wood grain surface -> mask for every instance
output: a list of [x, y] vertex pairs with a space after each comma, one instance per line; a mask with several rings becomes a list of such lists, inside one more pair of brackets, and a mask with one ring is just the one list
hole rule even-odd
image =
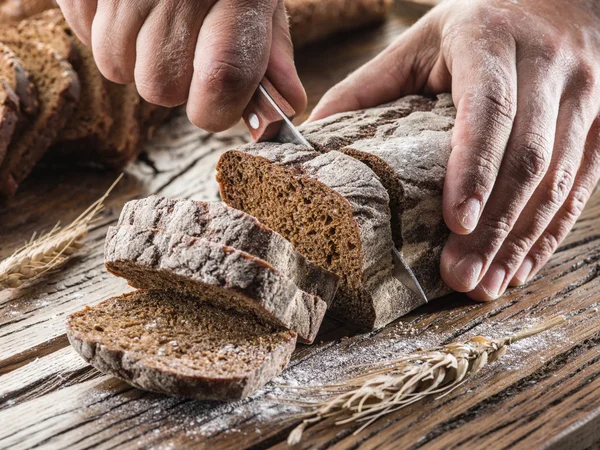
[[[272, 401], [277, 387], [271, 384], [254, 397], [230, 405], [169, 398], [135, 389], [86, 365], [68, 345], [64, 325], [67, 314], [129, 289], [123, 281], [107, 274], [103, 266], [102, 247], [107, 227], [115, 222], [125, 201], [154, 193], [166, 196], [218, 200], [218, 191], [214, 178], [215, 165], [222, 152], [249, 139], [243, 125], [216, 135], [197, 129], [179, 111], [159, 130], [141, 158], [129, 168], [86, 241], [86, 249], [60, 271], [49, 275], [28, 289], [0, 292], [0, 449], [46, 448], [51, 449], [123, 448], [285, 449], [287, 433], [297, 424]], [[348, 362], [339, 355], [381, 353], [384, 348], [414, 348], [425, 343], [443, 344], [478, 333], [496, 336], [562, 313], [569, 318], [567, 325], [514, 346], [504, 360], [494, 363], [445, 398], [424, 401], [382, 419], [355, 437], [352, 433], [357, 427], [335, 427], [328, 421], [308, 428], [299, 449], [379, 449], [518, 448], [597, 449], [600, 435], [600, 192], [596, 192], [574, 229], [544, 270], [529, 285], [515, 289], [494, 303], [478, 304], [457, 293], [433, 302], [377, 332], [360, 335], [332, 320], [326, 320], [314, 346], [299, 346], [286, 373], [318, 373], [321, 364], [333, 372]], [[39, 169], [12, 201], [0, 206], [0, 259], [8, 255], [36, 231], [49, 230], [56, 222], [67, 223], [104, 192], [118, 174], [100, 171], [57, 167]], [[394, 17], [382, 28], [343, 35], [329, 42], [308, 48], [298, 55], [298, 66], [309, 95], [309, 109], [329, 87], [376, 54], [428, 9], [399, 1]]]

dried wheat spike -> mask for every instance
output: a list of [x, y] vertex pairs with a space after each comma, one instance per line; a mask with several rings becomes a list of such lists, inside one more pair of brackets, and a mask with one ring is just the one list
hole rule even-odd
[[122, 177], [122, 174], [111, 186], [104, 195], [95, 202], [68, 226], [62, 229], [58, 224], [51, 231], [36, 238], [35, 234], [27, 244], [16, 251], [9, 257], [0, 263], [0, 291], [5, 289], [16, 288], [31, 284], [48, 272], [64, 265], [70, 256], [83, 247], [83, 240], [89, 230], [93, 220], [102, 209], [104, 201]]
[[309, 425], [330, 417], [337, 417], [336, 425], [351, 423], [364, 423], [361, 427], [354, 432], [355, 435], [379, 418], [401, 409], [430, 395], [444, 396], [482, 369], [486, 364], [497, 360], [505, 354], [510, 344], [542, 332], [565, 322], [565, 318], [560, 316], [540, 325], [500, 339], [490, 339], [480, 336], [474, 337], [463, 343], [454, 343], [421, 351], [393, 360], [374, 364], [365, 369], [357, 376], [338, 384], [307, 387], [289, 387], [293, 389], [310, 390], [327, 396], [326, 400], [314, 402], [299, 402], [300, 405], [312, 409], [298, 417], [305, 419], [288, 436], [288, 445], [294, 445], [300, 442], [304, 429]]

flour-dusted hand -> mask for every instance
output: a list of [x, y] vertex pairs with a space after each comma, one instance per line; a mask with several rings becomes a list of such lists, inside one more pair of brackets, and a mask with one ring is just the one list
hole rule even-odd
[[528, 280], [546, 263], [573, 225], [598, 182], [600, 169], [600, 3], [589, 0], [448, 0], [435, 8], [380, 55], [328, 92], [310, 117], [316, 119], [341, 111], [363, 108], [386, 102], [411, 93], [436, 93], [451, 90], [458, 111], [444, 191], [444, 219], [453, 232], [442, 254], [442, 276], [449, 286], [478, 300], [491, 300], [501, 295], [509, 284], [520, 284]]
[[306, 106], [306, 96], [295, 69], [292, 46], [283, 0], [57, 0], [68, 22], [80, 39], [91, 46], [98, 66], [105, 77], [117, 83], [135, 83], [141, 96], [151, 103], [172, 107], [188, 101], [187, 114], [194, 124], [210, 131], [218, 131], [228, 128], [237, 122], [265, 73], [297, 112], [301, 112]]

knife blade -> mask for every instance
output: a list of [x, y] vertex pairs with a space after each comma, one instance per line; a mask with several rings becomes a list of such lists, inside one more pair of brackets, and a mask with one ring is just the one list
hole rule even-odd
[[394, 247], [392, 251], [394, 263], [394, 276], [405, 286], [420, 298], [424, 303], [428, 303], [427, 297], [416, 277], [398, 250]]
[[[244, 111], [243, 118], [255, 142], [272, 141], [284, 143], [291, 143], [308, 147], [312, 149], [311, 145], [291, 121], [296, 112], [265, 76], [259, 85], [250, 102]], [[424, 303], [428, 302], [426, 295], [411, 269], [406, 263], [397, 249], [393, 247], [394, 276], [405, 286], [419, 297]]]

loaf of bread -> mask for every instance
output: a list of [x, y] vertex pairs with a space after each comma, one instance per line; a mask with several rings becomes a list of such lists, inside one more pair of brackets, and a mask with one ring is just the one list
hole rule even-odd
[[456, 112], [448, 94], [434, 98], [411, 96], [382, 107], [340, 114], [300, 128], [317, 152], [287, 145], [253, 144], [224, 154], [217, 167], [222, 198], [227, 203], [252, 215], [287, 238], [307, 258], [339, 275], [341, 283], [332, 311], [338, 318], [367, 328], [380, 327], [421, 304], [417, 298], [397, 285], [391, 276], [391, 246], [395, 245], [403, 255], [430, 299], [449, 293], [439, 274], [440, 255], [449, 232], [442, 217], [442, 189], [447, 163], [451, 150], [450, 140]]
[[38, 114], [39, 104], [37, 90], [31, 79], [29, 72], [24, 67], [22, 62], [8, 46], [0, 43], [0, 80], [6, 83], [17, 95], [19, 102], [19, 110], [20, 116], [16, 131], [17, 133], [24, 124], [34, 118]]
[[50, 47], [39, 43], [35, 44], [21, 39], [20, 40], [4, 42], [20, 59], [30, 74], [39, 94], [39, 111], [36, 117], [18, 135], [14, 135], [8, 148], [6, 156], [0, 168], [0, 197], [6, 197], [14, 195], [19, 185], [28, 175], [47, 150], [55, 141], [59, 132], [69, 120], [79, 99], [80, 93], [80, 86], [78, 77], [70, 64]]
[[231, 308], [248, 311], [271, 322], [294, 330], [303, 342], [310, 343], [314, 340], [326, 311], [327, 305], [318, 297], [302, 291], [287, 277], [278, 270], [264, 261], [248, 253], [201, 238], [195, 238], [183, 233], [165, 233], [150, 229], [140, 229], [129, 226], [110, 227], [106, 240], [105, 263], [108, 271], [127, 280], [131, 286], [142, 289], [162, 290], [170, 292], [177, 291], [212, 303], [222, 308]]
[[334, 150], [343, 152], [363, 162], [375, 172], [389, 193], [392, 216], [392, 234], [397, 247], [418, 278], [428, 298], [436, 298], [450, 292], [439, 276], [439, 264], [441, 252], [449, 234], [441, 213], [443, 184], [448, 160], [451, 152], [451, 139], [456, 113], [450, 94], [443, 94], [435, 98], [408, 96], [390, 104], [365, 110], [338, 114], [302, 127], [302, 131], [313, 146], [323, 152]]
[[384, 20], [388, 13], [392, 2], [391, 0], [284, 0], [288, 13], [293, 44], [298, 48], [313, 42], [323, 39], [339, 32], [346, 31], [378, 23]]
[[254, 316], [216, 307], [206, 302], [174, 293], [140, 291], [107, 300], [91, 308], [86, 308], [70, 316], [67, 323], [67, 336], [73, 347], [85, 360], [104, 373], [112, 375], [140, 388], [170, 395], [208, 400], [238, 400], [251, 394], [282, 371], [288, 362], [296, 343], [296, 333], [257, 320]]
[[239, 150], [228, 151], [221, 158], [217, 166], [217, 176], [223, 200], [232, 206], [254, 216], [261, 222], [280, 233], [294, 245], [296, 249], [314, 263], [338, 275], [341, 282], [330, 312], [337, 318], [366, 329], [379, 328], [421, 304], [420, 300], [393, 276], [391, 221], [388, 194], [375, 173], [361, 162], [340, 152], [333, 151], [322, 154], [299, 146], [265, 143], [249, 145]]
[[156, 229], [168, 235], [182, 233], [192, 237], [203, 238], [215, 243], [240, 250], [261, 259], [279, 270], [302, 290], [319, 297], [330, 306], [337, 289], [338, 277], [310, 262], [295, 249], [290, 242], [285, 239], [278, 233], [265, 226], [253, 217], [219, 202], [208, 203], [199, 201], [179, 199], [175, 200], [157, 196], [151, 196], [143, 199], [131, 201], [125, 204], [120, 216], [118, 226], [130, 226], [142, 229]]

